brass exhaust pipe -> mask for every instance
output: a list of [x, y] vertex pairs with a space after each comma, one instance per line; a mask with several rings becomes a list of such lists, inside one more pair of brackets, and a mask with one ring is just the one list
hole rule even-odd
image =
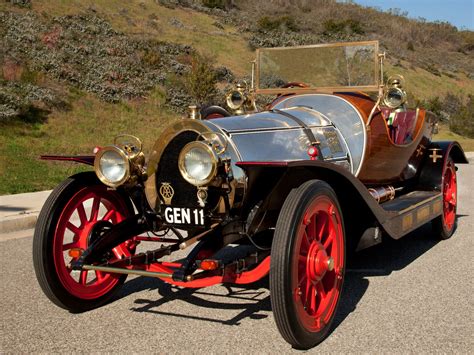
[[81, 269], [86, 270], [101, 271], [103, 272], [121, 274], [131, 274], [150, 277], [165, 278], [172, 278], [172, 274], [163, 272], [156, 272], [141, 270], [137, 270], [121, 268], [101, 266], [89, 265], [83, 265]]

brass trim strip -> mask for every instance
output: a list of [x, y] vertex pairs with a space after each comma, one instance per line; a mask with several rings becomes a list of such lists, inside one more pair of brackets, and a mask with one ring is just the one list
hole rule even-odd
[[163, 272], [154, 272], [142, 270], [127, 269], [123, 268], [110, 267], [90, 265], [83, 265], [82, 270], [89, 270], [120, 274], [131, 274], [143, 276], [163, 278], [172, 278], [172, 274]]
[[398, 212], [398, 215], [401, 215], [410, 211], [424, 204], [431, 202], [436, 199], [442, 197], [442, 194], [440, 193], [438, 194], [433, 196], [429, 198], [419, 202], [416, 204], [410, 206]]
[[328, 87], [320, 87], [298, 88], [280, 88], [268, 89], [256, 88], [255, 91], [256, 94], [266, 94], [270, 95], [277, 94], [287, 94], [310, 93], [328, 93], [330, 94], [336, 92], [352, 92], [356, 91], [375, 92], [379, 90], [379, 85], [369, 85], [367, 86], [350, 86]]

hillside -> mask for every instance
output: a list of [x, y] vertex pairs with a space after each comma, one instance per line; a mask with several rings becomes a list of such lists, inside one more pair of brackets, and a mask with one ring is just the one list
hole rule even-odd
[[[468, 95], [474, 95], [474, 33], [469, 31], [460, 31], [446, 23], [432, 23], [407, 19], [400, 12], [384, 13], [352, 4], [342, 4], [327, 0], [277, 0], [257, 2], [246, 0], [158, 0], [154, 1], [86, 0], [14, 0], [0, 3], [0, 32], [3, 44], [0, 54], [1, 75], [0, 82], [0, 194], [46, 189], [82, 167], [72, 165], [40, 162], [36, 158], [41, 154], [89, 153], [95, 146], [109, 144], [115, 134], [127, 132], [142, 137], [147, 151], [166, 122], [180, 117], [188, 104], [196, 101], [186, 82], [197, 61], [212, 61], [218, 81], [217, 89], [221, 90], [232, 81], [249, 75], [254, 48], [261, 46], [280, 46], [329, 42], [379, 39], [388, 56], [387, 73], [402, 73], [407, 80], [407, 86], [412, 102], [422, 102], [431, 109], [442, 111], [445, 103], [455, 101], [447, 115], [454, 114], [466, 104]], [[216, 91], [204, 98], [211, 101], [222, 100], [222, 92]], [[474, 150], [474, 141], [460, 137], [468, 150]]]

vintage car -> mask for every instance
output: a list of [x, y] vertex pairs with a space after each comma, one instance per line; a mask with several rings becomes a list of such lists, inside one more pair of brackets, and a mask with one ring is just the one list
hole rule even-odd
[[[43, 159], [73, 161], [90, 165], [94, 171], [72, 175], [54, 189], [41, 211], [34, 235], [33, 256], [37, 279], [47, 297], [58, 306], [73, 312], [88, 311], [112, 299], [129, 274], [155, 277], [179, 287], [199, 288], [222, 283], [241, 284], [252, 283], [268, 275], [271, 302], [277, 327], [285, 340], [295, 348], [308, 349], [325, 339], [329, 332], [340, 300], [348, 253], [380, 243], [384, 237], [397, 239], [431, 221], [434, 234], [443, 240], [451, 237], [456, 227], [457, 187], [455, 163], [468, 163], [458, 142], [435, 142], [430, 139], [437, 127], [437, 117], [421, 108], [408, 109], [403, 77], [396, 75], [383, 82], [383, 56], [376, 41], [258, 49], [250, 83], [237, 85], [227, 96], [228, 108], [213, 106], [202, 109], [190, 105], [189, 117], [175, 121], [162, 129], [149, 156], [145, 158], [139, 138], [126, 135], [116, 137], [113, 145], [94, 148], [94, 155], [74, 156], [42, 156]], [[266, 107], [259, 109], [257, 103], [264, 98], [271, 98]]]

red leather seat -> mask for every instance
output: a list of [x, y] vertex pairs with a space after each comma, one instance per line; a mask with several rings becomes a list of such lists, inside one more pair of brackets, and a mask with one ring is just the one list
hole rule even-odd
[[414, 130], [417, 117], [417, 110], [413, 111], [397, 112], [395, 116], [393, 121], [394, 133], [394, 137], [392, 137], [394, 143], [399, 145], [406, 144], [410, 143], [413, 138], [413, 130]]

